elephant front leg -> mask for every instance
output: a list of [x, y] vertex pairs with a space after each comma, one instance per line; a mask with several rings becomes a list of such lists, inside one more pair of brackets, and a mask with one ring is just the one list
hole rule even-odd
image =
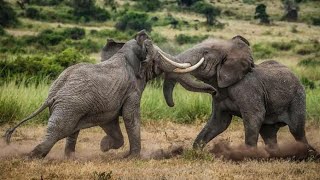
[[226, 112], [220, 111], [219, 108], [213, 108], [215, 109], [212, 114], [210, 119], [205, 126], [198, 135], [196, 139], [193, 144], [193, 148], [196, 149], [203, 149], [206, 144], [218, 135], [227, 129], [227, 128], [230, 124], [232, 117], [232, 115]]
[[100, 148], [102, 152], [105, 152], [111, 149], [117, 149], [121, 147], [124, 143], [123, 135], [122, 134], [119, 123], [119, 118], [117, 117], [116, 119], [106, 124], [100, 126], [105, 132], [107, 135], [103, 137], [100, 144]]
[[141, 156], [140, 155], [141, 147], [140, 126], [140, 97], [138, 93], [134, 93], [127, 99], [123, 107], [123, 117], [127, 133], [128, 133], [128, 137], [130, 146], [130, 151], [128, 156], [133, 157]]

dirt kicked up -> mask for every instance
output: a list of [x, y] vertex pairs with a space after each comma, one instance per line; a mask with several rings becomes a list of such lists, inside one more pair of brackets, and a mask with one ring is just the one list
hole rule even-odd
[[[45, 126], [22, 127], [13, 135], [12, 142], [8, 147], [2, 140], [0, 144], [0, 179], [53, 179], [96, 179], [100, 177], [118, 179], [187, 179], [218, 179], [223, 178], [240, 179], [245, 178], [250, 179], [263, 178], [261, 179], [279, 178], [294, 179], [298, 178], [309, 179], [320, 179], [320, 160], [313, 156], [307, 156], [308, 152], [304, 146], [296, 142], [286, 128], [281, 129], [278, 136], [280, 150], [271, 154], [267, 152], [260, 138], [257, 149], [249, 149], [244, 146], [244, 134], [242, 124], [234, 122], [229, 129], [209, 143], [203, 152], [191, 150], [192, 143], [203, 124], [193, 125], [181, 125], [170, 123], [149, 123], [142, 126], [142, 150], [140, 159], [124, 159], [123, 157], [128, 150], [128, 143], [127, 138], [124, 146], [117, 150], [112, 150], [106, 153], [102, 153], [99, 148], [100, 141], [104, 134], [99, 128], [93, 128], [82, 131], [79, 136], [75, 156], [69, 160], [64, 157], [64, 140], [58, 142], [44, 160], [30, 160], [24, 157], [41, 139], [45, 132]], [[309, 124], [307, 128], [307, 136], [311, 145], [320, 152], [320, 127]], [[1, 133], [8, 127], [0, 127]], [[123, 126], [121, 131], [127, 136]]]

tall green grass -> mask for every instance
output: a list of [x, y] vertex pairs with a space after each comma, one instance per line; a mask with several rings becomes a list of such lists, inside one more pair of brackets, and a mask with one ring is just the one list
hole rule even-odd
[[[197, 119], [204, 119], [210, 114], [211, 108], [211, 99], [210, 95], [205, 94], [188, 92], [179, 86], [176, 87], [174, 93], [174, 99], [176, 104], [174, 108], [171, 108], [166, 105], [162, 92], [162, 88], [158, 88], [153, 86], [148, 86], [144, 91], [141, 104], [142, 121], [153, 120], [170, 120], [181, 123], [190, 123]], [[5, 83], [0, 87], [0, 124], [17, 122], [26, 117], [41, 106], [47, 96], [50, 85], [45, 80], [37, 85], [31, 84], [27, 86], [23, 85], [16, 85], [14, 81], [11, 82]], [[49, 117], [48, 110], [46, 110], [34, 118], [33, 123], [46, 123]]]

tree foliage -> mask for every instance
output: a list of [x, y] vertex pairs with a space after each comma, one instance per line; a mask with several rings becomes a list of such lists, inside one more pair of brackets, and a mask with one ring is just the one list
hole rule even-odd
[[147, 12], [154, 11], [160, 8], [161, 4], [160, 0], [151, 0], [153, 1], [147, 0], [137, 0], [136, 8], [140, 10], [142, 10]]
[[101, 8], [96, 6], [95, 3], [97, 1], [93, 0], [72, 0], [72, 4], [71, 4], [74, 10], [74, 15], [78, 17], [80, 21], [81, 17], [84, 21], [96, 20], [97, 21], [105, 21], [110, 18], [110, 13], [107, 11]]
[[128, 30], [140, 31], [140, 30], [144, 29], [148, 31], [151, 31], [152, 27], [151, 28], [151, 23], [148, 18], [148, 16], [146, 13], [142, 13], [133, 11], [128, 11], [120, 17], [118, 23], [115, 25], [116, 29], [123, 31]]
[[178, 5], [180, 6], [189, 7], [196, 3], [196, 2], [201, 1], [203, 0], [177, 0]]
[[282, 0], [283, 5], [284, 7], [285, 13], [282, 19], [288, 21], [294, 22], [298, 20], [298, 14], [299, 8], [298, 3], [294, 0]]
[[256, 19], [260, 19], [260, 23], [265, 24], [270, 24], [269, 16], [266, 12], [266, 5], [264, 4], [261, 4], [257, 5], [255, 10], [255, 14], [254, 18]]
[[200, 1], [197, 1], [192, 7], [192, 8], [195, 12], [200, 13], [205, 15], [207, 24], [209, 25], [213, 25], [217, 23], [216, 17], [220, 15], [221, 11], [221, 10], [213, 6], [212, 4]]
[[0, 26], [6, 27], [15, 25], [18, 22], [16, 13], [15, 12], [8, 2], [4, 1], [5, 0], [0, 0]]

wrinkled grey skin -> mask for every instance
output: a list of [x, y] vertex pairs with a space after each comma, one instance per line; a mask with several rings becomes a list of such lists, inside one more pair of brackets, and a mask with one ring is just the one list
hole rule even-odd
[[[35, 116], [47, 107], [49, 107], [50, 115], [48, 122], [47, 133], [43, 141], [33, 149], [29, 156], [32, 158], [42, 158], [46, 156], [56, 142], [66, 137], [65, 155], [70, 157], [75, 151], [76, 141], [80, 130], [86, 128], [95, 126], [99, 126], [104, 130], [107, 135], [101, 141], [101, 151], [120, 148], [124, 142], [119, 123], [119, 116], [122, 116], [128, 136], [130, 145], [129, 156], [139, 156], [141, 148], [140, 127], [140, 100], [147, 81], [159, 75], [164, 71], [171, 71], [175, 68], [165, 63], [161, 63], [156, 50], [153, 46], [147, 34], [143, 31], [137, 34], [135, 38], [124, 44], [119, 51], [106, 61], [98, 64], [89, 64], [83, 63], [72, 66], [66, 69], [51, 86], [48, 96], [43, 105], [35, 112], [12, 129], [9, 129], [6, 133], [6, 139], [9, 144], [11, 135], [18, 126]], [[214, 88], [204, 83], [195, 82], [194, 86], [200, 87], [203, 91], [212, 92]]]
[[[230, 40], [208, 40], [193, 47], [175, 57], [175, 61], [194, 63], [204, 56], [205, 60], [200, 67], [191, 73], [192, 75], [217, 89], [217, 94], [213, 96], [212, 111], [211, 117], [205, 126], [198, 135], [193, 144], [193, 148], [203, 148], [208, 142], [227, 129], [231, 122], [232, 116], [242, 117], [245, 131], [245, 144], [251, 147], [256, 147], [259, 135], [260, 134], [269, 150], [274, 150], [278, 148], [277, 143], [277, 133], [280, 127], [288, 125], [291, 133], [297, 141], [304, 142], [311, 150], [315, 150], [308, 143], [305, 134], [305, 115], [306, 111], [305, 98], [305, 92], [303, 87], [296, 76], [285, 66], [273, 60], [266, 61], [258, 65], [254, 65], [249, 46], [249, 42], [241, 36], [237, 36]], [[175, 85], [175, 80], [170, 77], [174, 75], [167, 74], [167, 77], [164, 83], [164, 93], [168, 106], [174, 106], [172, 92]], [[183, 74], [177, 76], [184, 76]]]

